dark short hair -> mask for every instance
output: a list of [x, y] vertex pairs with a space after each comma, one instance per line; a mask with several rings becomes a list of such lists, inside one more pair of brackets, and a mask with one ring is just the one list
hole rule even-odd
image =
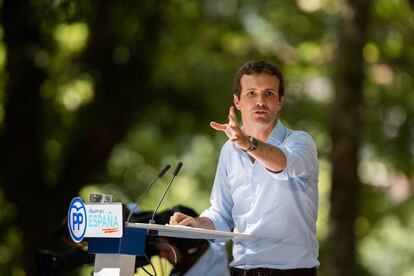
[[279, 97], [284, 96], [285, 83], [283, 75], [279, 68], [274, 65], [264, 61], [250, 61], [245, 64], [239, 68], [235, 75], [234, 82], [234, 94], [240, 99], [241, 88], [242, 90], [241, 83], [241, 79], [243, 75], [249, 75], [265, 73], [275, 76], [279, 79]]

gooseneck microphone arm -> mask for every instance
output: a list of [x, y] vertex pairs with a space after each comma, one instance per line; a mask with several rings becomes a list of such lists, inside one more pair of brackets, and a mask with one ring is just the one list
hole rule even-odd
[[155, 224], [155, 222], [154, 218], [157, 211], [165, 196], [169, 190], [172, 183], [175, 177], [176, 177], [180, 170], [182, 166], [182, 162], [179, 162], [176, 167], [173, 173], [173, 177], [171, 178], [170, 182], [161, 199], [158, 203], [158, 204], [155, 209], [152, 216], [151, 220], [148, 222], [151, 224]]
[[127, 218], [126, 222], [130, 222], [129, 221], [132, 215], [135, 210], [147, 193], [154, 183], [160, 178], [165, 175], [165, 173], [172, 167], [168, 164], [163, 168], [155, 179], [149, 184], [144, 192], [141, 196], [138, 201], [135, 205], [133, 209], [131, 211]]

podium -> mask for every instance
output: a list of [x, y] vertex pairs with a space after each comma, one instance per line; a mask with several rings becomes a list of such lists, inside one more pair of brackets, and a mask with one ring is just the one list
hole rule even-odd
[[95, 254], [94, 276], [133, 276], [135, 269], [135, 256], [144, 256], [145, 252], [145, 245], [147, 237], [152, 236], [157, 236], [196, 239], [228, 239], [239, 238], [248, 239], [253, 238], [253, 235], [238, 233], [203, 229], [177, 225], [164, 225], [140, 223], [126, 223], [123, 237], [118, 239], [110, 238], [90, 238], [89, 241], [88, 253]]
[[86, 236], [88, 239], [88, 254], [95, 254], [94, 276], [134, 276], [136, 256], [145, 256], [145, 248], [148, 237], [155, 236], [195, 239], [232, 239], [236, 238], [245, 239], [249, 239], [255, 236], [248, 234], [203, 229], [177, 225], [165, 225], [141, 223], [124, 223], [121, 203], [84, 203], [81, 198], [74, 198], [70, 205], [68, 213], [68, 224], [70, 235], [75, 242], [81, 242]]

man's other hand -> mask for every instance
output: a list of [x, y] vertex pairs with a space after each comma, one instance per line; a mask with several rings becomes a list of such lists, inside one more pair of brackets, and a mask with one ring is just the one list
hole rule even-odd
[[212, 222], [206, 217], [192, 217], [179, 212], [175, 212], [170, 218], [169, 224], [174, 225], [182, 225], [199, 228], [214, 230], [214, 226]]

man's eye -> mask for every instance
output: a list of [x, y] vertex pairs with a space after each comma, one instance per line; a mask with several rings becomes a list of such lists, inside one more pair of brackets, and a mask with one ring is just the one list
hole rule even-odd
[[247, 94], [247, 96], [251, 97], [254, 96], [254, 91], [249, 91]]
[[272, 91], [267, 91], [266, 95], [268, 96], [272, 96], [271, 97], [275, 95]]

